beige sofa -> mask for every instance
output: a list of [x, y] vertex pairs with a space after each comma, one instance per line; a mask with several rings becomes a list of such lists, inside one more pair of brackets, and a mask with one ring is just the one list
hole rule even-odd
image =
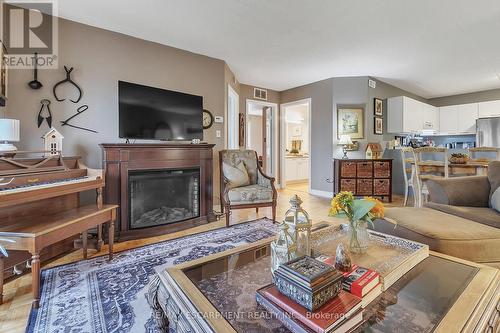
[[476, 262], [494, 266], [500, 268], [500, 213], [489, 207], [492, 194], [500, 185], [500, 160], [489, 163], [488, 176], [464, 177], [428, 181], [427, 185], [429, 190], [430, 198], [425, 208], [402, 207], [388, 208], [386, 212], [386, 219], [376, 221], [375, 226], [376, 230], [428, 244], [431, 250]]

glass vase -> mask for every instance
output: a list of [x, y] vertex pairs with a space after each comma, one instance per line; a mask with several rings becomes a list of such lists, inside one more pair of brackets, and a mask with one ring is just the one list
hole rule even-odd
[[362, 254], [367, 252], [369, 243], [369, 234], [367, 230], [367, 222], [363, 221], [350, 221], [349, 226], [349, 230], [348, 234], [349, 240], [349, 252], [354, 253]]

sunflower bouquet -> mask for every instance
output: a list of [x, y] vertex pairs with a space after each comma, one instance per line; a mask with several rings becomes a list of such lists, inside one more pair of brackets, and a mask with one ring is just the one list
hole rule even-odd
[[383, 203], [375, 198], [369, 197], [365, 197], [362, 199], [355, 199], [352, 192], [342, 191], [337, 194], [332, 200], [330, 209], [329, 216], [333, 216], [347, 218], [349, 222], [350, 243], [349, 245], [351, 252], [361, 253], [366, 251], [368, 243], [368, 234], [366, 230], [367, 224], [370, 223], [373, 227], [373, 220], [379, 218], [383, 218], [385, 210]]

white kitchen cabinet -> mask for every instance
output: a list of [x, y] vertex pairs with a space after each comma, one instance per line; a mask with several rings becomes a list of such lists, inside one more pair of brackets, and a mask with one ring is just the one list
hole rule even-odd
[[422, 114], [422, 121], [423, 121], [422, 125], [424, 130], [432, 130], [439, 131], [439, 112], [438, 108], [435, 107], [426, 103], [418, 102], [420, 104], [419, 109]]
[[433, 106], [413, 99], [405, 96], [388, 98], [388, 132], [391, 133], [401, 134], [410, 133], [419, 133], [424, 130], [433, 130], [438, 131], [439, 127], [439, 109]]
[[478, 118], [478, 103], [471, 103], [467, 104], [458, 105], [458, 125], [457, 130], [459, 134], [476, 134], [476, 121]]
[[497, 101], [492, 101], [482, 102], [478, 103], [478, 112], [479, 118], [490, 117], [496, 117], [500, 116], [500, 100], [495, 100]]
[[478, 117], [478, 103], [469, 103], [471, 104], [466, 104], [446, 106], [439, 108], [439, 116], [440, 120], [439, 125], [439, 134], [445, 135], [450, 134], [458, 135], [463, 134], [475, 134], [475, 124]]
[[439, 132], [442, 134], [456, 134], [458, 131], [458, 115], [459, 111], [457, 105], [450, 106], [439, 107], [439, 125], [440, 123]]
[[288, 181], [294, 181], [307, 180], [309, 177], [309, 159], [300, 157], [289, 157], [285, 159], [285, 179], [288, 183]]

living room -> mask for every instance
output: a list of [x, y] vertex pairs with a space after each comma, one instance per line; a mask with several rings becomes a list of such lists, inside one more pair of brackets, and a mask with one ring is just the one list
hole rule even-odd
[[[4, 1], [2, 5], [2, 63], [0, 73], [0, 266], [0, 332], [184, 332], [296, 332], [371, 331], [472, 332], [500, 330], [500, 79], [497, 45], [487, 38], [499, 31], [500, 6], [492, 0], [477, 5], [466, 1], [360, 4], [344, 1], [319, 2], [149, 1]], [[326, 307], [342, 300], [353, 305], [336, 313], [303, 303], [279, 288], [290, 281], [286, 265], [300, 258], [324, 270], [322, 290], [330, 289]], [[366, 295], [349, 292], [345, 280], [356, 268], [363, 268], [379, 282]], [[292, 279], [317, 297], [316, 282]], [[323, 322], [306, 321], [320, 309]]]

